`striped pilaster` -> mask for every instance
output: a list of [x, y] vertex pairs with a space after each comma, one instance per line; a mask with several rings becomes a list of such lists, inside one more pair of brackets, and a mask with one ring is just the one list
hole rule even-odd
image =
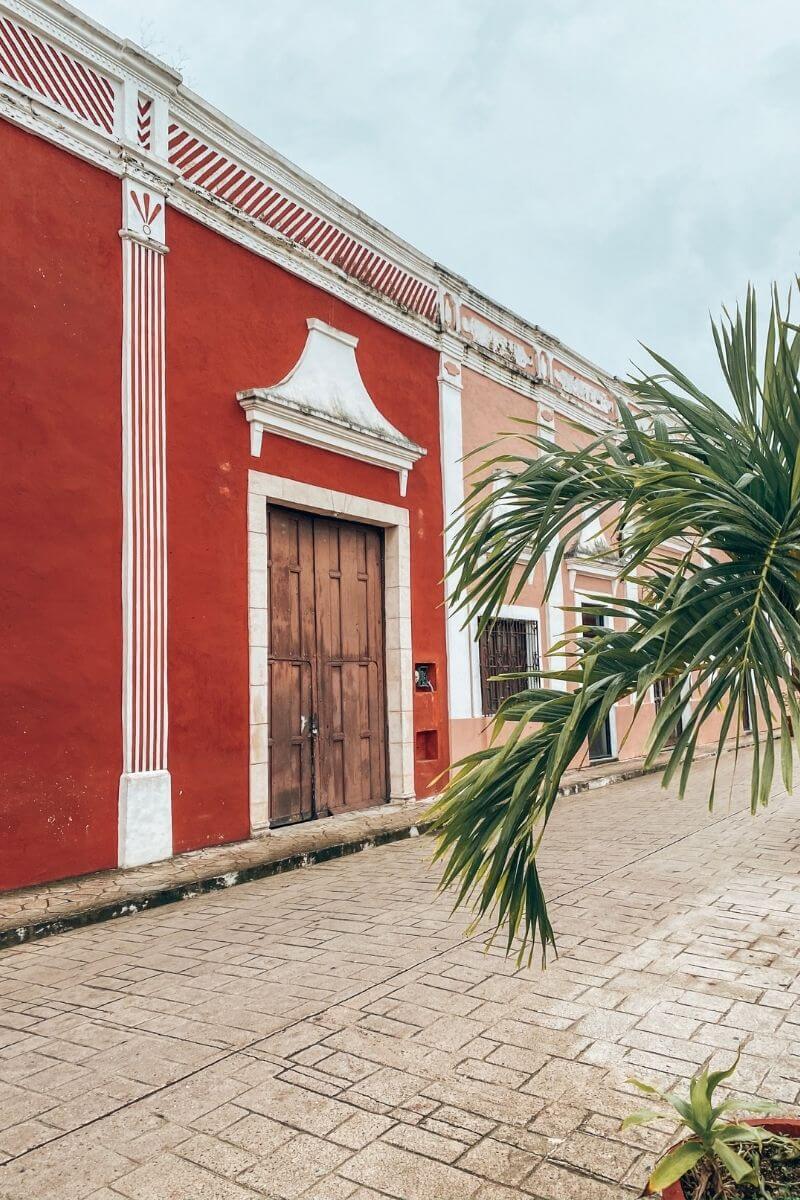
[[166, 857], [172, 854], [171, 788], [168, 770], [166, 468], [165, 353], [165, 197], [126, 178], [123, 182], [123, 362], [122, 367], [123, 501], [123, 772], [120, 785], [119, 864], [127, 866]]

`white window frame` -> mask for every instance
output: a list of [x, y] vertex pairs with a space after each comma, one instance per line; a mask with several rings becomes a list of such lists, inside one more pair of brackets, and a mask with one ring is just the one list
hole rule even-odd
[[[539, 641], [539, 658], [541, 667], [541, 632], [540, 611], [538, 607], [514, 604], [503, 604], [497, 614], [497, 620], [516, 620], [525, 622], [527, 627], [526, 646], [529, 664], [533, 659], [533, 638], [532, 623], [536, 624]], [[483, 712], [483, 681], [480, 668], [479, 645], [479, 639], [475, 638], [474, 644], [478, 657], [478, 679], [481, 697], [480, 706], [484, 719], [492, 719], [496, 714]], [[529, 686], [537, 686], [538, 680], [537, 675], [529, 675], [528, 680]]]

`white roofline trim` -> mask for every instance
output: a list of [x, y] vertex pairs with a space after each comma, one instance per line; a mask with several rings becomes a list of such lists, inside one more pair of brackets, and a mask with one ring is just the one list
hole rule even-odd
[[[130, 41], [118, 37], [62, 0], [0, 0], [0, 12], [101, 75], [100, 86], [110, 93], [104, 102], [113, 108], [112, 132], [65, 108], [56, 98], [33, 92], [20, 81], [0, 75], [0, 115], [111, 173], [159, 180], [170, 205], [414, 339], [438, 348], [447, 336], [463, 344], [465, 365], [522, 394], [531, 394], [531, 387], [546, 386], [549, 401], [558, 411], [602, 428], [615, 420], [614, 400], [629, 391], [624, 383], [548, 333], [499, 304], [371, 218], [182, 85], [180, 74]], [[167, 124], [184, 129], [236, 167], [277, 187], [305, 224], [329, 222], [354, 248], [330, 261], [305, 245], [295, 229], [274, 228], [179, 174], [166, 160], [166, 137], [153, 154], [137, 143], [132, 115], [139, 90], [156, 103], [159, 127], [165, 136]], [[473, 318], [462, 326], [462, 305], [489, 325], [479, 345]], [[566, 368], [566, 388], [553, 375], [554, 357]]]

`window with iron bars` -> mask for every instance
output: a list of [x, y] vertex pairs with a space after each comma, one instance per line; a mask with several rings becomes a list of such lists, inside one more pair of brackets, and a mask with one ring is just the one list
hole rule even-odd
[[[479, 639], [482, 698], [484, 715], [495, 714], [505, 699], [538, 684], [540, 666], [538, 621], [532, 620], [498, 618], [486, 629]], [[491, 677], [511, 673], [520, 674], [520, 678], [497, 680]]]

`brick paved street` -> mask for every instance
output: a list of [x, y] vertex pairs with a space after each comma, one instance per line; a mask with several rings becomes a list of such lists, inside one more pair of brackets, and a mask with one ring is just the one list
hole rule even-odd
[[315, 1200], [512, 1200], [604, 1200], [633, 1195], [670, 1129], [619, 1132], [620, 1117], [638, 1105], [624, 1079], [631, 1073], [670, 1083], [745, 1042], [738, 1089], [795, 1105], [800, 1086], [800, 803], [777, 790], [769, 809], [754, 819], [721, 787], [716, 812], [707, 815], [698, 782], [682, 806], [647, 778], [563, 800], [547, 844], [544, 872], [562, 956], [546, 970], [521, 969], [465, 934], [465, 919], [437, 895], [428, 839], [417, 838], [0, 953], [0, 1195], [6, 1200], [253, 1200], [257, 1197]]

